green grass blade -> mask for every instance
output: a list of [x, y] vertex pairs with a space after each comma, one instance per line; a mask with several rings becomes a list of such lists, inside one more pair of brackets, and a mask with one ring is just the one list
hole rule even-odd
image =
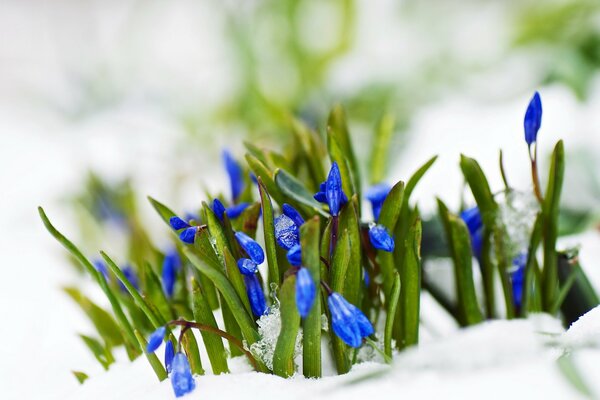
[[273, 283], [279, 286], [280, 278], [279, 264], [277, 258], [277, 249], [274, 228], [274, 213], [272, 204], [268, 191], [260, 177], [258, 178], [258, 184], [262, 207], [262, 215], [265, 250], [268, 267], [268, 273], [269, 291], [272, 283]]
[[276, 183], [273, 172], [258, 159], [250, 154], [246, 154], [246, 160], [251, 170], [252, 170], [256, 177], [261, 179], [267, 190], [270, 195], [277, 204], [282, 205], [285, 201], [282, 193], [279, 187]]
[[293, 200], [308, 207], [326, 217], [329, 217], [329, 214], [323, 210], [321, 204], [314, 199], [313, 196], [299, 180], [284, 170], [278, 169], [275, 173], [275, 182], [283, 194]]
[[274, 352], [273, 359], [273, 372], [277, 375], [283, 377], [289, 377], [293, 375], [295, 371], [294, 364], [294, 352], [300, 321], [300, 316], [296, 308], [295, 295], [295, 291], [296, 275], [290, 275], [285, 279], [279, 292], [281, 320], [281, 329]]
[[106, 370], [108, 370], [109, 366], [115, 361], [109, 348], [102, 345], [99, 341], [94, 338], [81, 334], [80, 333], [80, 337], [86, 346], [92, 353], [96, 359], [102, 366]]
[[390, 145], [394, 133], [395, 121], [393, 114], [389, 113], [385, 113], [377, 125], [370, 157], [370, 180], [372, 185], [383, 181], [386, 175], [388, 164]]
[[[335, 105], [330, 113], [327, 125], [328, 136], [334, 138], [339, 146], [342, 153], [346, 159], [351, 173], [351, 182], [349, 182], [350, 187], [354, 187], [354, 192], [346, 192], [347, 197], [351, 197], [355, 192], [361, 198], [360, 194], [361, 186], [361, 178], [359, 166], [354, 152], [344, 111], [341, 105]], [[341, 161], [337, 159], [338, 163]]]
[[193, 374], [202, 375], [206, 374], [202, 364], [199, 350], [197, 342], [194, 334], [192, 330], [187, 330], [184, 334], [181, 342], [189, 361], [191, 370]]
[[386, 318], [384, 332], [384, 352], [388, 357], [392, 357], [392, 346], [393, 328], [396, 314], [397, 314], [400, 292], [400, 274], [395, 270], [393, 278], [393, 282], [389, 296], [387, 299], [386, 312], [387, 313]]
[[170, 218], [177, 215], [173, 212], [173, 211], [163, 204], [149, 196], [147, 197], [153, 207], [157, 212], [163, 221], [170, 227]]
[[167, 373], [165, 369], [161, 363], [158, 357], [155, 353], [149, 353], [146, 351], [147, 343], [145, 339], [142, 334], [140, 334], [136, 329], [134, 333], [140, 345], [143, 349], [145, 355], [160, 382], [167, 378]]
[[[348, 231], [342, 231], [336, 247], [331, 265], [331, 285], [332, 290], [339, 293], [343, 293], [345, 285], [345, 279], [350, 259], [350, 241]], [[348, 357], [348, 348], [341, 339], [334, 334], [331, 325], [331, 320], [330, 318], [329, 328], [336, 367], [339, 374], [347, 373], [350, 369], [350, 361]]]
[[405, 248], [405, 258], [403, 262], [400, 274], [401, 281], [399, 306], [400, 310], [400, 341], [397, 345], [401, 349], [417, 344], [419, 336], [419, 323], [421, 276], [421, 263], [420, 250], [422, 233], [421, 222], [419, 218], [417, 218], [409, 231], [408, 236], [404, 244]]
[[346, 230], [348, 234], [348, 238], [350, 243], [350, 257], [345, 277], [344, 289], [342, 293], [349, 302], [356, 305], [360, 305], [362, 300], [363, 274], [362, 263], [362, 246], [359, 219], [358, 199], [356, 194], [347, 205], [343, 208], [339, 218], [339, 231]]

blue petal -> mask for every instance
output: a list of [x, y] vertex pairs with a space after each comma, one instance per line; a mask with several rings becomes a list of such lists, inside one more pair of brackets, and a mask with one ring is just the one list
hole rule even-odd
[[348, 307], [351, 309], [354, 314], [354, 317], [359, 330], [362, 337], [366, 337], [371, 335], [374, 333], [374, 329], [371, 323], [361, 310], [352, 304], [348, 303]]
[[242, 248], [256, 264], [261, 264], [264, 262], [264, 253], [262, 247], [258, 243], [243, 232], [236, 232], [235, 236], [238, 242]]
[[290, 205], [286, 203], [284, 203], [282, 207], [282, 210], [283, 214], [290, 218], [295, 224], [299, 227], [303, 225], [305, 221], [304, 220], [300, 214], [295, 208]]
[[93, 263], [95, 269], [101, 273], [106, 281], [110, 280], [109, 279], [109, 275], [108, 270], [106, 264], [102, 261], [98, 260], [94, 260]]
[[223, 160], [230, 180], [232, 199], [235, 202], [243, 191], [245, 185], [242, 168], [228, 151], [224, 150], [222, 153]]
[[348, 345], [357, 349], [362, 343], [362, 338], [360, 329], [356, 322], [354, 311], [349, 307], [349, 303], [338, 293], [333, 292], [328, 299], [328, 303], [331, 315], [331, 321], [332, 327], [337, 336]]
[[241, 215], [244, 210], [251, 204], [249, 203], [244, 202], [233, 206], [226, 209], [226, 213], [227, 215], [230, 219], [234, 219]]
[[389, 185], [385, 183], [379, 183], [381, 184], [374, 185], [367, 189], [365, 196], [371, 203], [374, 219], [376, 222], [379, 218], [380, 212], [384, 202], [391, 189]]
[[172, 364], [174, 356], [174, 348], [173, 343], [169, 339], [166, 343], [165, 349], [165, 353], [164, 357], [165, 367], [169, 374], [172, 370]]
[[513, 261], [513, 266], [517, 268], [510, 274], [511, 284], [512, 282], [513, 299], [515, 306], [520, 307], [522, 302], [523, 289], [525, 270], [528, 256], [526, 252], [522, 252], [518, 255], [517, 255]]
[[184, 242], [189, 244], [193, 244], [195, 240], [195, 236], [197, 232], [198, 228], [196, 227], [189, 227], [181, 232], [180, 237], [180, 239]]
[[148, 353], [152, 353], [157, 350], [160, 346], [165, 336], [166, 332], [166, 328], [164, 326], [160, 326], [162, 327], [157, 328], [149, 337], [147, 345], [146, 350]]
[[310, 311], [314, 303], [316, 296], [316, 287], [313, 279], [307, 268], [300, 268], [298, 271], [296, 281], [296, 304], [298, 311], [302, 318], [306, 318]]
[[337, 216], [339, 212], [342, 205], [342, 184], [340, 172], [338, 167], [337, 162], [333, 161], [326, 183], [326, 188], [325, 193], [330, 212], [332, 216]]
[[242, 274], [247, 275], [252, 275], [256, 273], [258, 269], [258, 265], [253, 261], [247, 258], [242, 258], [237, 261], [238, 268]]
[[291, 249], [294, 245], [299, 244], [299, 230], [297, 225], [293, 221], [293, 220], [285, 215], [282, 215], [274, 219], [274, 229], [275, 235], [277, 242], [280, 246], [286, 250]]
[[541, 126], [542, 112], [542, 105], [540, 96], [538, 92], [536, 91], [531, 100], [526, 111], [524, 122], [525, 139], [527, 144], [530, 145], [536, 141], [538, 132]]
[[483, 225], [481, 215], [477, 206], [465, 210], [461, 212], [460, 217], [465, 223], [472, 236], [476, 232], [481, 229]]
[[393, 252], [395, 245], [394, 240], [389, 234], [386, 228], [382, 225], [376, 225], [369, 229], [369, 237], [372, 244], [374, 248], [388, 252]]
[[219, 219], [219, 220], [223, 221], [223, 217], [226, 210], [224, 206], [221, 201], [217, 198], [213, 199], [212, 209], [214, 213]]
[[[135, 289], [139, 291], [139, 280], [137, 276], [131, 266], [127, 265], [122, 269], [122, 271], [125, 277], [128, 281]], [[127, 292], [127, 288], [125, 286], [122, 282], [119, 282], [121, 290], [125, 292]]]
[[195, 383], [187, 357], [183, 353], [179, 352], [174, 356], [172, 363], [171, 382], [176, 397], [181, 397], [193, 391], [195, 387]]
[[246, 290], [253, 314], [258, 317], [259, 317], [266, 313], [267, 309], [266, 303], [263, 290], [259, 280], [257, 274], [250, 275], [244, 275], [244, 278], [246, 286]]
[[175, 230], [178, 230], [190, 227], [190, 225], [177, 216], [175, 216], [170, 218], [169, 223], [171, 227]]
[[296, 244], [289, 250], [288, 251], [286, 255], [287, 258], [289, 263], [293, 266], [300, 266], [302, 263], [302, 255], [301, 248], [300, 244]]
[[325, 192], [318, 192], [313, 195], [313, 198], [317, 201], [321, 203], [327, 203], [327, 200]]

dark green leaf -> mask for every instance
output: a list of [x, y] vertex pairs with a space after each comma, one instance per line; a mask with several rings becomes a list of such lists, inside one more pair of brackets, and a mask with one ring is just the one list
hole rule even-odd
[[290, 275], [285, 279], [279, 292], [281, 320], [281, 328], [274, 352], [273, 357], [273, 371], [276, 375], [284, 377], [289, 377], [293, 375], [295, 371], [294, 364], [294, 352], [300, 321], [300, 316], [296, 308], [295, 295], [295, 291], [296, 275]]

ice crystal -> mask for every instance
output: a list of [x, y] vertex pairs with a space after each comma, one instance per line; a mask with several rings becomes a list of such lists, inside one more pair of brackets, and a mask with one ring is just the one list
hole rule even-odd
[[513, 190], [508, 193], [500, 204], [498, 216], [500, 225], [505, 229], [507, 241], [507, 249], [512, 256], [515, 256], [528, 247], [531, 233], [534, 225], [536, 216], [539, 210], [539, 204], [532, 192], [522, 192]]

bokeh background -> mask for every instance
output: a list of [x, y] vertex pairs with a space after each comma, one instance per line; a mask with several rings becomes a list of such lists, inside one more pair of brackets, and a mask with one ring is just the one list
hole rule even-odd
[[[92, 376], [103, 373], [75, 334], [89, 328], [88, 321], [60, 290], [61, 286], [81, 280], [38, 220], [36, 206], [43, 204], [57, 226], [75, 238], [84, 234], [75, 200], [85, 192], [89, 170], [111, 183], [129, 179], [136, 192], [146, 224], [157, 228], [155, 236], [159, 242], [165, 233], [144, 198], [147, 193], [181, 209], [201, 201], [205, 187], [222, 191], [226, 186], [219, 158], [220, 148], [227, 147], [241, 157], [244, 139], [269, 147], [288, 140], [290, 116], [296, 116], [322, 132], [330, 106], [340, 102], [346, 108], [359, 157], [367, 159], [373, 128], [386, 113], [396, 119], [390, 180], [404, 179], [432, 154], [441, 154], [437, 164], [415, 194], [425, 212], [434, 208], [434, 194], [457, 206], [462, 184], [457, 164], [460, 151], [479, 159], [496, 188], [501, 183], [497, 167], [498, 149], [503, 148], [510, 182], [525, 189], [529, 187], [527, 151], [523, 141], [522, 120], [527, 103], [534, 90], [540, 90], [545, 108], [539, 147], [544, 157], [558, 138], [565, 138], [568, 162], [564, 206], [583, 218], [576, 230], [587, 230], [591, 236], [600, 214], [600, 74], [600, 3], [594, 0], [508, 1], [325, 0], [181, 1], [28, 1], [4, 0], [0, 2], [0, 247], [2, 275], [0, 282], [0, 381], [9, 398], [53, 398], [74, 395], [78, 385], [69, 370], [84, 369]], [[100, 247], [119, 254], [118, 232], [99, 237], [94, 252]]]

